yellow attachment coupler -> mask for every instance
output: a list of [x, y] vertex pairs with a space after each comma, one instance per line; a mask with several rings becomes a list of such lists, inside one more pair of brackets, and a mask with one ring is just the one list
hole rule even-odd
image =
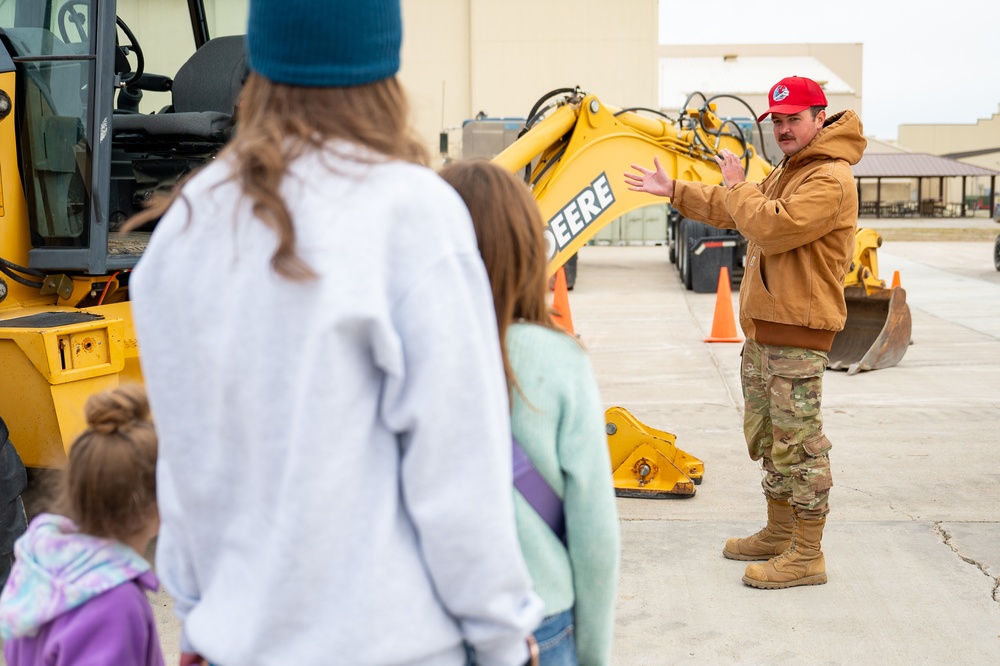
[[704, 463], [676, 446], [676, 435], [643, 425], [623, 407], [611, 407], [605, 413], [606, 429], [616, 494], [621, 497], [680, 498], [693, 496], [704, 475]]

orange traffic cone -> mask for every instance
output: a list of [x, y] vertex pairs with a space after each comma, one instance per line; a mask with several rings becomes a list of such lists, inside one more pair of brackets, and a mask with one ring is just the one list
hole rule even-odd
[[575, 334], [570, 310], [568, 300], [568, 289], [565, 274], [565, 269], [561, 266], [555, 276], [554, 290], [552, 307], [553, 311], [552, 317], [555, 322], [571, 334]]
[[897, 269], [894, 273], [890, 288], [895, 288], [901, 286], [900, 278], [900, 274]]
[[742, 342], [743, 338], [737, 336], [732, 304], [730, 280], [727, 267], [723, 266], [720, 270], [720, 275], [717, 292], [717, 296], [711, 335], [705, 338], [705, 342]]

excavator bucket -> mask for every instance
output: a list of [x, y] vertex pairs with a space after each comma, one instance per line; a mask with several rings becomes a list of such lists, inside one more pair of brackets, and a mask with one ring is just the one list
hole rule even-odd
[[701, 483], [704, 472], [704, 462], [676, 447], [676, 435], [645, 426], [622, 407], [611, 407], [606, 412], [606, 427], [616, 495], [620, 497], [675, 498], [692, 497], [695, 493], [695, 486]]
[[829, 369], [846, 370], [850, 376], [860, 371], [874, 370], [894, 366], [902, 359], [910, 343], [912, 323], [910, 311], [906, 301], [906, 292], [898, 286], [887, 289], [883, 280], [878, 277], [877, 249], [882, 243], [882, 237], [874, 230], [862, 228], [857, 230], [852, 264], [844, 282], [844, 292], [847, 309], [847, 317], [844, 329], [836, 334], [829, 355]]
[[869, 294], [863, 287], [845, 287], [845, 297], [847, 305], [847, 319], [844, 330], [836, 334], [829, 356], [829, 368], [836, 370], [846, 370], [849, 376], [861, 371], [874, 370], [894, 366], [902, 359], [910, 343], [912, 322], [910, 311], [906, 303], [906, 292], [900, 287], [876, 290]]

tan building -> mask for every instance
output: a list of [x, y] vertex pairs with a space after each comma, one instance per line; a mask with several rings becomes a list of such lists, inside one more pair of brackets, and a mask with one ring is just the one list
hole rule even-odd
[[482, 113], [491, 117], [525, 117], [539, 98], [554, 89], [579, 87], [594, 93], [611, 106], [656, 106], [656, 50], [658, 38], [657, 0], [631, 0], [623, 5], [600, 0], [504, 0], [403, 0], [404, 35], [401, 78], [411, 96], [417, 130], [436, 149], [440, 131], [459, 129], [464, 121]]
[[[975, 123], [961, 124], [904, 124], [899, 126], [898, 144], [911, 151], [949, 158], [964, 164], [1000, 172], [1000, 106], [990, 118], [980, 119]], [[994, 191], [995, 179], [985, 176], [978, 176], [947, 183], [943, 193], [948, 199], [966, 202], [966, 211], [981, 215], [989, 215], [996, 203]]]
[[935, 155], [950, 157], [969, 164], [1000, 171], [1000, 105], [997, 113], [986, 119], [979, 119], [975, 124], [904, 124], [899, 126], [899, 144], [914, 152], [923, 152]]

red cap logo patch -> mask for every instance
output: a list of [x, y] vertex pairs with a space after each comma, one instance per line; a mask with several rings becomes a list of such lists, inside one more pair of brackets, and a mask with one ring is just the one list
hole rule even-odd
[[788, 97], [789, 93], [789, 89], [785, 86], [780, 84], [775, 87], [772, 97], [773, 101], [778, 102], [783, 100]]

